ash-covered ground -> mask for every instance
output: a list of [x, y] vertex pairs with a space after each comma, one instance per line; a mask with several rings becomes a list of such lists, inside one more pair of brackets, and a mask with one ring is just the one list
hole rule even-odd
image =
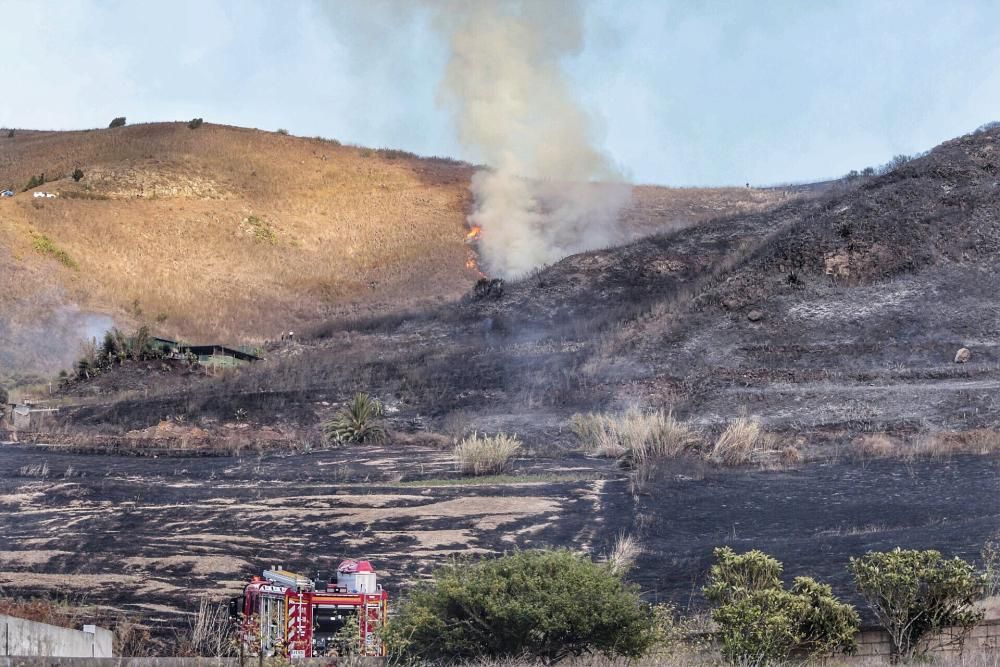
[[153, 624], [174, 625], [206, 594], [217, 597], [235, 594], [246, 577], [275, 563], [310, 574], [332, 572], [341, 557], [367, 557], [374, 561], [394, 597], [449, 558], [540, 546], [567, 546], [602, 557], [619, 533], [636, 535], [645, 549], [631, 575], [651, 600], [670, 601], [682, 608], [702, 606], [700, 592], [713, 548], [728, 544], [739, 550], [760, 548], [783, 560], [788, 575], [808, 574], [832, 583], [840, 594], [853, 597], [846, 571], [847, 560], [870, 549], [932, 548], [973, 560], [985, 540], [1000, 527], [1000, 458], [966, 457], [932, 461], [811, 464], [781, 471], [725, 470], [698, 463], [675, 463], [665, 468], [636, 496], [624, 475], [606, 460], [570, 455], [551, 459], [523, 458], [509, 477], [480, 480], [458, 478], [440, 450], [410, 445], [241, 458], [132, 458], [64, 453], [48, 448], [6, 445], [0, 449], [0, 585], [7, 594], [36, 595], [42, 593], [140, 614]]

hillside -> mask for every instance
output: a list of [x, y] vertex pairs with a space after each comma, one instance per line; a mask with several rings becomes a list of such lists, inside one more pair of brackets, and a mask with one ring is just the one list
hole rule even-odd
[[[0, 136], [0, 187], [10, 187], [20, 194], [0, 201], [0, 278], [13, 288], [0, 293], [0, 333], [7, 342], [0, 354], [0, 368], [53, 372], [75, 358], [82, 338], [91, 338], [113, 324], [125, 327], [146, 323], [160, 334], [189, 340], [258, 344], [326, 318], [374, 314], [461, 296], [479, 276], [466, 266], [471, 250], [465, 242], [470, 165], [395, 151], [342, 146], [335, 141], [294, 137], [271, 132], [207, 124], [193, 131], [183, 123], [160, 123], [109, 129], [67, 132], [16, 131], [14, 137]], [[641, 187], [625, 217], [623, 238], [683, 225], [729, 211], [754, 210], [783, 199], [784, 192], [743, 189], [687, 190]], [[37, 199], [21, 191], [31, 178], [43, 175], [47, 182], [32, 190], [58, 193], [57, 198]], [[79, 183], [70, 177], [76, 167], [84, 173]]]
[[[996, 272], [1000, 195], [993, 164], [996, 129], [951, 141], [892, 172], [761, 211], [728, 216], [608, 249], [573, 256], [507, 287], [500, 300], [471, 297], [412, 314], [330, 324], [313, 340], [271, 348], [271, 360], [241, 375], [204, 385], [214, 398], [204, 409], [222, 418], [243, 404], [263, 421], [283, 419], [260, 401], [271, 395], [336, 401], [362, 388], [399, 402], [401, 413], [443, 420], [453, 411], [473, 412], [481, 428], [511, 428], [522, 434], [558, 427], [572, 412], [586, 409], [669, 408], [711, 429], [742, 411], [756, 412], [781, 431], [824, 433], [812, 446], [846, 431], [961, 429], [996, 426], [991, 404], [1000, 331], [991, 314]], [[146, 427], [148, 416], [173, 413], [171, 392], [161, 392], [153, 408], [127, 403], [89, 411], [86, 419]], [[304, 403], [296, 419], [315, 424], [324, 414]], [[969, 364], [952, 363], [957, 350], [965, 345], [973, 351]], [[281, 411], [297, 403], [281, 399]]]
[[[643, 547], [631, 577], [650, 599], [697, 609], [713, 547], [762, 548], [785, 563], [788, 576], [815, 575], [858, 604], [845, 566], [868, 549], [931, 548], [973, 561], [1000, 524], [1000, 497], [996, 496], [1000, 426], [994, 398], [1000, 383], [1000, 330], [994, 299], [1000, 282], [1000, 183], [995, 172], [999, 128], [955, 139], [885, 174], [699, 221], [662, 223], [665, 231], [613, 247], [571, 256], [491, 293], [466, 289], [460, 298], [363, 317], [334, 318], [299, 339], [269, 344], [265, 362], [217, 376], [132, 362], [58, 391], [61, 410], [48, 431], [16, 434], [24, 444], [0, 447], [0, 528], [18, 537], [0, 577], [7, 591], [86, 590], [94, 599], [169, 625], [195, 604], [189, 582], [223, 594], [272, 558], [303, 569], [324, 567], [358, 551], [378, 562], [394, 594], [451, 556], [559, 544], [603, 558], [618, 534], [630, 534]], [[636, 463], [633, 451], [602, 450], [573, 431], [574, 414], [595, 411], [612, 420], [630, 408], [671, 412], [690, 436], [680, 450]], [[358, 390], [384, 400], [390, 438], [382, 444], [330, 445], [320, 427]], [[472, 433], [517, 433], [524, 447], [500, 476], [474, 477], [457, 470], [451, 445]], [[704, 208], [705, 196], [640, 189], [630, 216], [657, 206]], [[741, 436], [748, 456], [729, 461], [714, 451], [725, 432], [756, 416], [760, 436]], [[966, 363], [954, 363], [962, 346], [971, 350]]]
[[[33, 174], [57, 179], [36, 189], [59, 193], [56, 199], [33, 199], [30, 192], [0, 203], [0, 272], [6, 283], [32, 289], [4, 294], [0, 312], [22, 326], [59, 318], [50, 314], [55, 304], [84, 312], [108, 315], [123, 325], [147, 321], [165, 334], [201, 340], [261, 341], [352, 304], [360, 308], [457, 294], [474, 275], [466, 270], [463, 222], [468, 165], [344, 147], [328, 141], [295, 138], [267, 132], [209, 125], [191, 131], [183, 124], [155, 124], [85, 132], [18, 132], [14, 138], [0, 140], [0, 182], [20, 190]], [[77, 166], [85, 173], [79, 184], [68, 177]]]

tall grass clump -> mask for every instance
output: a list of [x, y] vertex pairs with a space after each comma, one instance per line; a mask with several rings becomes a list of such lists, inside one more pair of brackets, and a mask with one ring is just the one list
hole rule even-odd
[[574, 415], [570, 420], [570, 429], [578, 436], [587, 452], [597, 456], [617, 457], [627, 455], [639, 464], [656, 459], [677, 457], [698, 444], [698, 436], [690, 427], [673, 417], [672, 413], [660, 410], [645, 412], [633, 409], [621, 414], [607, 414], [591, 413]]
[[643, 549], [639, 540], [632, 536], [621, 533], [617, 537], [607, 557], [607, 562], [612, 572], [624, 576], [628, 574], [633, 568], [637, 559], [641, 554]]
[[189, 627], [186, 636], [179, 637], [178, 654], [190, 656], [220, 657], [233, 655], [237, 639], [234, 635], [232, 625], [228, 617], [228, 610], [225, 605], [213, 601], [206, 595], [200, 599], [197, 615], [189, 621]]
[[728, 465], [741, 465], [749, 463], [756, 457], [770, 449], [773, 444], [773, 438], [764, 428], [759, 418], [755, 416], [742, 415], [729, 423], [712, 447], [709, 457], [714, 461]]
[[465, 474], [479, 475], [500, 474], [507, 469], [511, 461], [521, 449], [521, 443], [517, 436], [500, 433], [491, 436], [476, 433], [465, 438], [454, 447], [453, 454], [458, 468]]

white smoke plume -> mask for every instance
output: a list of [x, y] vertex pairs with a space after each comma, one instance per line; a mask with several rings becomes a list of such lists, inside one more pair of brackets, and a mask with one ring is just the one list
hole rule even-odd
[[468, 223], [483, 228], [479, 248], [484, 267], [493, 275], [515, 277], [570, 254], [607, 245], [616, 240], [618, 215], [631, 198], [631, 189], [610, 159], [594, 146], [592, 121], [571, 94], [561, 60], [579, 51], [583, 44], [583, 10], [576, 0], [458, 0], [426, 3], [435, 13], [435, 25], [449, 39], [450, 54], [440, 96], [454, 115], [461, 142], [489, 166], [473, 176], [471, 187], [476, 205]]

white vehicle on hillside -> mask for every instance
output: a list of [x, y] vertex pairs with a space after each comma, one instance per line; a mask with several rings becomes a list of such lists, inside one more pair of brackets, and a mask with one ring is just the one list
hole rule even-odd
[[53, 198], [57, 197], [57, 194], [48, 192], [34, 192], [32, 197], [39, 198]]

